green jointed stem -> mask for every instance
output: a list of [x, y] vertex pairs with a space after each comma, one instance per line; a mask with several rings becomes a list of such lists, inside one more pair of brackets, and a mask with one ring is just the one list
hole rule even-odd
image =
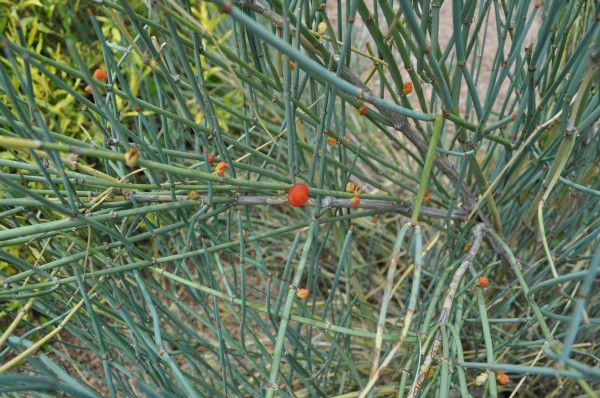
[[443, 116], [437, 115], [435, 118], [432, 130], [432, 135], [428, 145], [428, 149], [423, 168], [420, 178], [419, 187], [412, 212], [411, 219], [416, 222], [418, 217], [428, 184], [436, 152], [437, 145], [441, 135], [445, 120]]
[[297, 290], [303, 276], [303, 272], [307, 262], [314, 236], [313, 231], [315, 225], [314, 221], [309, 224], [307, 232], [307, 236], [299, 263], [295, 270], [292, 282], [288, 287], [288, 292], [283, 311], [281, 315], [281, 320], [279, 324], [279, 329], [273, 354], [273, 358], [270, 372], [266, 388], [267, 388], [266, 397], [270, 398], [279, 387], [277, 383], [280, 363], [284, 348], [283, 348], [286, 337], [286, 333], [291, 313]]

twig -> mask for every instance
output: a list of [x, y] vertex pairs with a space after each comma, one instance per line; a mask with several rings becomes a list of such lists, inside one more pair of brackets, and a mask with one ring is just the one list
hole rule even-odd
[[[330, 196], [322, 197], [322, 202], [321, 207], [326, 208], [355, 208], [379, 210], [383, 212], [396, 212], [409, 215], [413, 207], [384, 200], [370, 199], [361, 199], [359, 206], [353, 206], [350, 199], [342, 199]], [[251, 205], [283, 205], [288, 203], [286, 196], [239, 196], [231, 201], [233, 206]], [[131, 193], [132, 194], [121, 196], [112, 196], [107, 201], [116, 201], [132, 199], [139, 203], [158, 202], [173, 202], [173, 196], [166, 194], [153, 194]], [[422, 207], [419, 214], [423, 217], [445, 218], [447, 215], [447, 211], [430, 207]], [[208, 203], [208, 196], [199, 196], [196, 198], [186, 195], [176, 195], [175, 200], [182, 201], [196, 199], [203, 203]], [[463, 221], [466, 219], [467, 211], [461, 209], [451, 213], [450, 217], [452, 220]], [[305, 206], [316, 206], [316, 200], [311, 198]]]

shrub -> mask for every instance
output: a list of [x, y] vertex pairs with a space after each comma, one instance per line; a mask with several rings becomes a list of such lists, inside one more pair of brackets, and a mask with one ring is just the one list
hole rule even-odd
[[54, 1], [44, 6], [32, 0], [11, 8], [3, 2], [0, 71], [0, 216], [0, 302], [5, 332], [0, 336], [0, 391], [11, 394], [59, 392], [76, 396], [464, 396], [535, 395], [596, 396], [600, 374], [597, 367], [598, 293], [591, 289], [600, 271], [598, 88], [600, 55], [597, 2], [583, 0], [540, 3], [475, 1], [350, 1], [337, 3], [242, 0], [205, 3], [172, 0], [75, 2]]

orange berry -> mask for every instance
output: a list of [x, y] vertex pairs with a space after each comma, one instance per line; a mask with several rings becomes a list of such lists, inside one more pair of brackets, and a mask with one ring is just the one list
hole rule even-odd
[[365, 116], [368, 112], [368, 108], [367, 107], [363, 105], [358, 108], [358, 111], [361, 116]]
[[469, 251], [472, 247], [472, 243], [468, 242], [465, 246], [465, 251]]
[[431, 193], [429, 189], [426, 189], [424, 193], [424, 196], [423, 203], [430, 203], [431, 201]]
[[350, 204], [354, 207], [358, 207], [360, 203], [360, 197], [357, 195], [356, 195], [350, 200]]
[[295, 63], [292, 61], [290, 61], [289, 64], [290, 70], [293, 71], [295, 70]]
[[92, 87], [89, 85], [87, 85], [84, 89], [84, 91], [88, 93], [92, 93]]
[[294, 207], [298, 207], [303, 205], [307, 203], [309, 198], [309, 189], [307, 185], [300, 183], [301, 184], [296, 184], [291, 187], [288, 191], [288, 203]]
[[328, 146], [332, 147], [336, 145], [337, 141], [336, 139], [332, 137], [328, 137], [327, 140], [327, 142]]
[[225, 173], [229, 166], [226, 162], [219, 162], [216, 167], [216, 173], [220, 176], [224, 176]]
[[483, 277], [483, 276], [478, 278], [478, 283], [480, 287], [485, 288], [489, 286], [489, 281], [487, 277]]
[[413, 90], [413, 86], [412, 82], [405, 82], [403, 86], [403, 93], [406, 95], [410, 94]]
[[107, 82], [108, 80], [108, 78], [107, 73], [100, 69], [96, 69], [92, 76], [94, 79], [104, 81], [102, 82]]
[[507, 375], [502, 371], [498, 371], [496, 376], [497, 380], [500, 385], [507, 385], [510, 381], [510, 379], [508, 375]]
[[211, 164], [213, 164], [215, 160], [215, 156], [213, 154], [209, 154], [208, 159], [209, 164], [213, 165]]
[[296, 296], [300, 299], [304, 300], [305, 299], [309, 296], [310, 291], [307, 289], [301, 288], [296, 291]]
[[272, 119], [272, 123], [277, 124], [281, 123], [280, 122], [280, 119], [276, 116], [275, 115]]

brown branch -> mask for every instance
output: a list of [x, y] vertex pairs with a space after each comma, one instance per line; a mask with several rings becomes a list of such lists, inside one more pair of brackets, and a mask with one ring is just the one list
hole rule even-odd
[[[329, 196], [322, 197], [321, 208], [354, 208], [378, 210], [382, 212], [395, 212], [410, 216], [412, 209], [411, 205], [400, 204], [389, 201], [370, 199], [361, 199], [359, 206], [354, 206], [350, 203], [350, 199], [342, 199]], [[232, 199], [231, 205], [236, 206], [249, 205], [253, 206], [260, 205], [286, 205], [288, 201], [286, 196], [239, 196]], [[110, 202], [130, 200], [133, 199], [138, 203], [161, 202], [173, 202], [172, 196], [168, 194], [154, 194], [132, 193], [127, 195], [111, 196], [105, 200]], [[420, 213], [420, 217], [446, 218], [447, 211], [430, 207], [422, 207]], [[201, 196], [175, 195], [176, 201], [193, 200], [197, 200], [201, 203], [208, 203], [208, 196]], [[465, 221], [468, 212], [461, 209], [451, 213], [450, 218], [457, 221]], [[311, 197], [305, 206], [316, 206], [316, 200]]]

